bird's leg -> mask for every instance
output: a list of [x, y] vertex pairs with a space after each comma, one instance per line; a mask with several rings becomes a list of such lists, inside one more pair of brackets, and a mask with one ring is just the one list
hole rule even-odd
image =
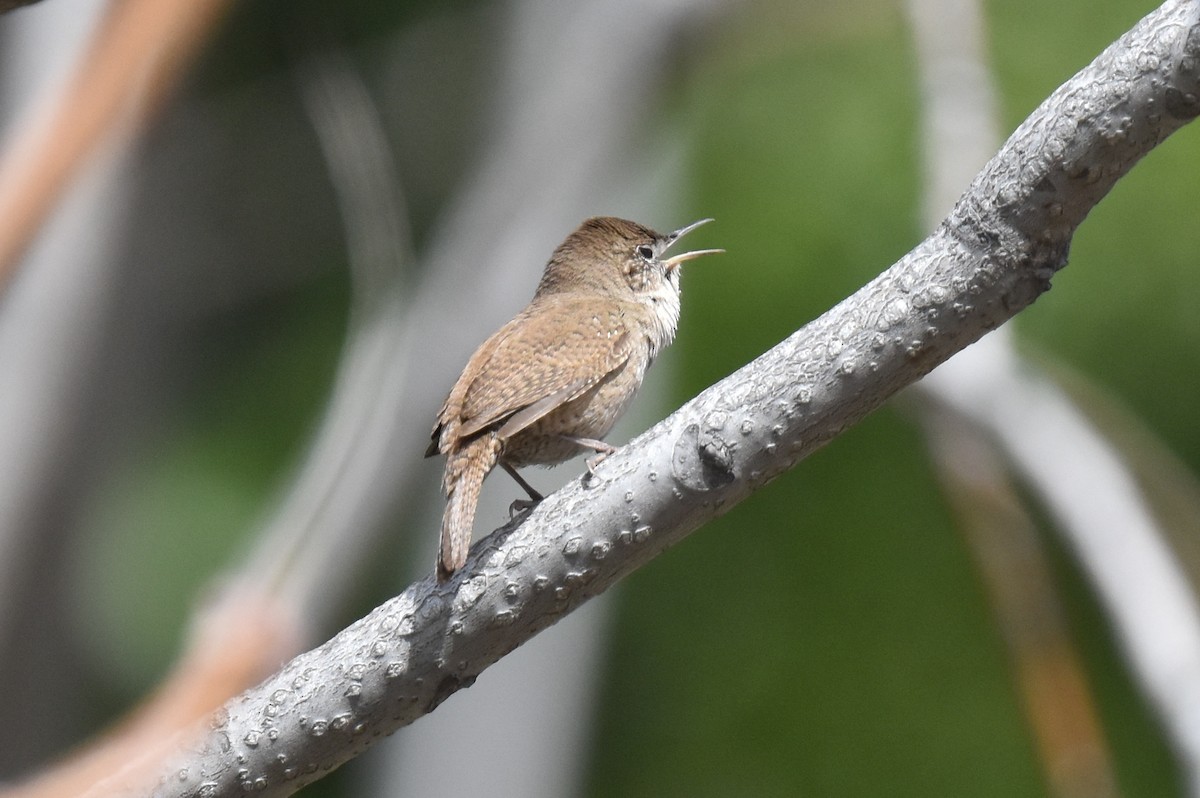
[[591, 449], [598, 453], [593, 457], [589, 458], [585, 461], [588, 477], [593, 478], [597, 477], [595, 470], [605, 458], [616, 451], [615, 447], [601, 440], [562, 434], [562, 438], [572, 442], [581, 447]]
[[516, 499], [510, 505], [510, 519], [521, 513], [528, 511], [542, 501], [544, 497], [536, 490], [519, 474], [515, 468], [501, 459], [500, 464], [509, 475], [527, 492], [529, 500]]

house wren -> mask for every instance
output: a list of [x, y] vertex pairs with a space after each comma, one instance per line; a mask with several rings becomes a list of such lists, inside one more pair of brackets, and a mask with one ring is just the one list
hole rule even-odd
[[614, 448], [601, 440], [628, 407], [653, 359], [674, 339], [680, 312], [680, 265], [695, 257], [724, 250], [693, 251], [664, 258], [665, 251], [682, 236], [711, 219], [702, 220], [665, 235], [630, 221], [609, 217], [589, 218], [553, 252], [529, 305], [478, 348], [452, 389], [438, 415], [426, 457], [442, 452], [447, 458], [442, 486], [448, 501], [443, 518], [437, 568], [438, 581], [446, 581], [466, 561], [481, 484], [489, 472], [499, 463], [536, 502], [542, 498], [515, 470], [526, 465], [555, 465], [587, 450], [600, 453], [587, 463], [589, 472]]

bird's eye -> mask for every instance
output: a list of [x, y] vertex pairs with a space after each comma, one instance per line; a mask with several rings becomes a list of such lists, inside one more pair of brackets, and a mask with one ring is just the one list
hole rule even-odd
[[654, 253], [653, 249], [648, 245], [640, 245], [636, 248], [636, 252], [643, 260], [649, 261], [653, 259]]

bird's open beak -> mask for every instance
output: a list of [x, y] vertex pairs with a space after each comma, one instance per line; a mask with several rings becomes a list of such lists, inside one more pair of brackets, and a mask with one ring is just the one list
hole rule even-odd
[[[708, 254], [725, 253], [724, 249], [708, 249], [682, 253], [661, 261], [668, 271], [672, 270], [687, 261]], [[695, 229], [714, 220], [709, 217], [695, 222], [670, 233], [667, 237], [668, 247], [683, 236]]]

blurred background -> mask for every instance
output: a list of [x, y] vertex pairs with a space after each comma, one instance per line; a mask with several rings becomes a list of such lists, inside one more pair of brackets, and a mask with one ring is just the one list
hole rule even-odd
[[[680, 332], [612, 440], [619, 444], [844, 298], [915, 246], [955, 198], [931, 199], [928, 105], [911, 3], [628, 0], [469, 2], [198, 0], [190, 11], [142, 0], [45, 0], [0, 17], [0, 218], [0, 448], [0, 782], [29, 777], [121, 716], [156, 688], [197, 634], [198, 617], [229, 584], [251, 584], [286, 605], [294, 630], [265, 668], [319, 642], [432, 569], [441, 461], [420, 459], [436, 409], [474, 347], [527, 301], [551, 249], [587, 215], [619, 214], [664, 231], [712, 215], [691, 246], [723, 246], [729, 254], [687, 267]], [[1133, 597], [1114, 598], [1055, 503], [996, 431], [927, 394], [910, 391], [763, 491], [483, 675], [472, 688], [302, 794], [308, 796], [443, 794], [626, 796], [1185, 795], [1198, 784], [1194, 744], [1170, 720], [1171, 696], [1140, 661], [1138, 586], [1162, 584], [1158, 573], [1128, 572]], [[1194, 419], [1200, 358], [1199, 132], [1187, 128], [1146, 157], [1083, 224], [1053, 289], [1014, 322], [1009, 354], [1054, 387], [1122, 464], [1190, 609], [1200, 526], [1200, 428]], [[977, 61], [951, 64], [987, 92], [999, 137], [1155, 6], [1132, 0], [988, 3], [956, 42], [978, 40]], [[52, 186], [72, 135], [91, 135], [40, 216], [15, 212], [31, 186]], [[499, 525], [518, 489], [503, 476], [488, 481], [476, 534]], [[993, 476], [965, 488], [947, 450], [972, 439]], [[546, 491], [579, 474], [575, 463], [526, 475]], [[1114, 492], [1062, 470], [1086, 505]], [[999, 144], [982, 133], [956, 192]], [[1168, 644], [1197, 636], [1186, 620], [1154, 630]], [[1182, 670], [1179, 706], [1191, 706], [1200, 672]]]

